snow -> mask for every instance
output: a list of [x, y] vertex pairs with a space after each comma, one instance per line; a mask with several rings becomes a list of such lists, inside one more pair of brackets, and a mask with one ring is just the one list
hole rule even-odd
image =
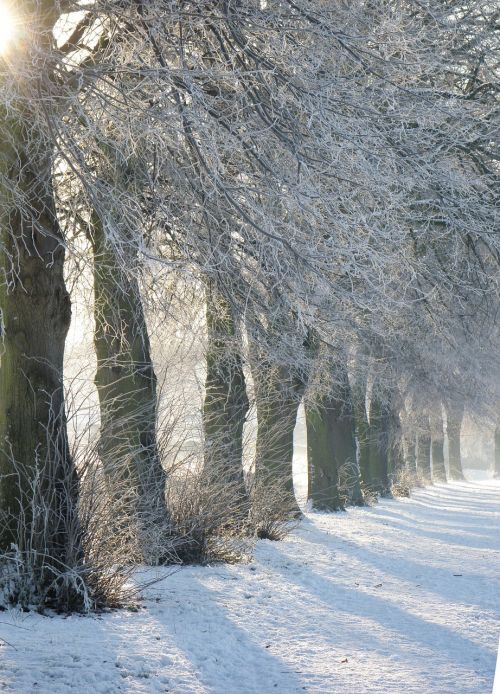
[[493, 693], [491, 694], [500, 694], [500, 638], [499, 640], [499, 645], [497, 655], [497, 660], [495, 674], [493, 689]]
[[148, 590], [138, 612], [123, 610], [91, 617], [26, 614], [11, 610], [0, 614], [0, 637], [9, 642], [0, 645], [0, 690], [20, 692], [168, 692], [196, 694], [343, 693], [379, 692], [489, 694], [492, 689], [500, 627], [500, 482], [458, 483], [417, 490], [411, 499], [384, 501], [370, 509], [353, 509], [341, 514], [310, 514], [289, 538], [280, 544], [260, 540], [252, 564], [186, 568], [171, 574]]

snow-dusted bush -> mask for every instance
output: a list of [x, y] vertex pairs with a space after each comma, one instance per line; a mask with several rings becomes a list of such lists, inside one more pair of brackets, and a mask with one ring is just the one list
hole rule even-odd
[[297, 503], [294, 495], [290, 488], [290, 482], [285, 475], [280, 479], [273, 475], [269, 475], [269, 477], [251, 478], [250, 483], [251, 508], [250, 515], [250, 527], [259, 539], [280, 540], [284, 539], [299, 523], [301, 516], [297, 509]]
[[199, 563], [203, 564], [215, 561], [227, 561], [232, 562], [246, 560], [251, 556], [254, 540], [248, 520], [250, 511], [249, 499], [237, 481], [229, 481], [223, 471], [215, 467], [205, 468], [192, 462], [181, 466], [169, 474], [167, 481], [166, 497], [169, 514], [171, 536], [175, 544], [175, 552], [174, 561], [185, 564]]
[[[27, 485], [22, 466], [12, 459], [12, 467], [18, 481], [19, 507], [26, 511], [15, 518], [16, 537], [9, 550], [0, 555], [0, 604], [17, 606], [26, 609], [88, 612], [94, 609], [119, 606], [128, 603], [138, 589], [130, 580], [136, 564], [143, 560], [145, 546], [149, 555], [173, 556], [170, 528], [161, 527], [155, 518], [149, 517], [146, 524], [136, 517], [134, 500], [127, 496], [124, 489], [111, 489], [109, 481], [103, 474], [96, 444], [92, 443], [93, 429], [89, 424], [83, 437], [81, 433], [70, 454], [79, 475], [54, 479], [53, 468], [48, 461], [37, 461], [37, 475]], [[10, 525], [15, 509], [11, 513], [1, 512], [2, 528]], [[51, 494], [59, 494], [60, 504], [52, 504]], [[115, 503], [121, 495], [122, 503]]]
[[392, 477], [391, 493], [396, 497], [410, 497], [413, 489], [425, 486], [425, 481], [421, 472], [407, 466], [403, 466], [397, 470]]

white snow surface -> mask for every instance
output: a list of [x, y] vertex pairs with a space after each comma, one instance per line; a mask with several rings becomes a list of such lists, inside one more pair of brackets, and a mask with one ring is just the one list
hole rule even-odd
[[375, 507], [336, 514], [309, 513], [298, 529], [283, 542], [260, 541], [251, 564], [185, 568], [175, 573], [163, 569], [164, 579], [147, 590], [138, 612], [120, 610], [96, 616], [44, 616], [12, 610], [0, 613], [0, 637], [9, 642], [0, 644], [0, 690], [8, 692], [165, 692], [197, 694], [338, 693], [357, 694], [366, 692], [491, 694], [500, 628], [500, 482], [480, 483], [458, 483], [417, 490], [410, 499], [383, 501]]

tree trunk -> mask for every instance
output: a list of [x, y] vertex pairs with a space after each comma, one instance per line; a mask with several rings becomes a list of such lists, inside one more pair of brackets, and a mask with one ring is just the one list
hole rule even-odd
[[388, 470], [390, 479], [394, 479], [403, 469], [405, 465], [403, 446], [403, 435], [400, 414], [403, 405], [398, 388], [396, 386], [390, 394], [391, 398], [388, 407], [389, 440], [388, 457]]
[[408, 431], [403, 435], [404, 453], [405, 464], [409, 471], [415, 472], [417, 463], [417, 437], [413, 431]]
[[462, 467], [461, 454], [461, 430], [464, 413], [464, 408], [462, 404], [446, 402], [445, 405], [447, 420], [447, 429], [449, 460], [449, 472], [451, 480], [463, 480], [464, 478]]
[[203, 416], [205, 440], [205, 467], [236, 487], [235, 491], [239, 494], [242, 501], [247, 500], [243, 468], [243, 428], [249, 406], [236, 326], [229, 303], [212, 283], [206, 289], [207, 305], [206, 315], [207, 319], [208, 344], [206, 358], [207, 370]]
[[[361, 487], [361, 479], [360, 470], [357, 453], [356, 438], [356, 425], [353, 399], [353, 395], [350, 384], [346, 363], [337, 364], [340, 383], [340, 394], [338, 400], [342, 406], [342, 410], [339, 414], [339, 423], [342, 429], [337, 438], [339, 440], [345, 440], [346, 444], [346, 449], [342, 456], [344, 463], [348, 496], [348, 503], [355, 505], [364, 505], [364, 499]], [[341, 482], [344, 481], [341, 474]]]
[[363, 502], [359, 479], [359, 470], [356, 454], [355, 425], [352, 401], [347, 371], [343, 364], [338, 364], [337, 376], [340, 381], [329, 396], [325, 397], [315, 406], [306, 405], [307, 446], [308, 456], [308, 498], [312, 500], [313, 507], [319, 510], [332, 511], [341, 510], [346, 502], [358, 504]]
[[357, 377], [352, 390], [353, 402], [353, 409], [355, 420], [355, 424], [357, 448], [357, 457], [361, 480], [361, 483], [368, 488], [371, 488], [371, 479], [369, 461], [369, 426], [366, 408], [366, 380]]
[[314, 509], [324, 511], [337, 511], [343, 509], [344, 502], [339, 489], [339, 473], [341, 450], [345, 445], [345, 441], [334, 440], [334, 430], [337, 429], [337, 435], [341, 428], [332, 398], [326, 398], [316, 405], [310, 405], [306, 403], [305, 408], [307, 436], [308, 480], [308, 498], [312, 503]]
[[434, 405], [431, 410], [429, 419], [430, 423], [431, 436], [432, 466], [432, 481], [447, 482], [444, 454], [444, 431], [441, 404], [438, 400]]
[[274, 366], [264, 359], [256, 362], [253, 366], [252, 372], [254, 381], [257, 413], [257, 430], [255, 472], [255, 481], [257, 485], [275, 484], [282, 489], [287, 498], [287, 503], [296, 506], [297, 513], [301, 512], [295, 500], [293, 481], [293, 438], [298, 409], [304, 390], [304, 385], [301, 380], [294, 376], [291, 369], [286, 366]]
[[389, 466], [390, 424], [390, 411], [388, 406], [382, 399], [378, 392], [377, 384], [374, 383], [371, 395], [369, 415], [369, 464], [371, 483], [371, 488], [377, 493], [383, 496], [390, 494]]
[[419, 422], [419, 431], [417, 439], [417, 468], [426, 483], [430, 484], [432, 483], [431, 462], [431, 439], [430, 428], [428, 422], [428, 416], [423, 415]]
[[77, 547], [79, 542], [76, 508], [78, 489], [77, 477], [68, 449], [63, 388], [63, 364], [65, 341], [71, 318], [71, 304], [64, 280], [64, 248], [56, 215], [51, 181], [52, 143], [37, 126], [36, 117], [28, 114], [23, 122], [12, 122], [5, 116], [2, 123], [3, 142], [0, 169], [4, 181], [0, 193], [2, 200], [1, 224], [3, 277], [0, 290], [0, 301], [3, 323], [3, 349], [0, 372], [0, 508], [4, 517], [0, 526], [0, 550], [10, 549], [10, 542], [22, 544], [21, 527], [28, 528], [24, 538], [47, 560], [65, 561], [68, 542]]
[[161, 464], [156, 438], [157, 399], [156, 394], [156, 378], [151, 359], [149, 338], [137, 278], [132, 274], [128, 274], [122, 258], [117, 256], [116, 250], [108, 240], [100, 220], [94, 214], [92, 234], [94, 258], [95, 329], [94, 342], [97, 359], [96, 384], [100, 401], [101, 423], [99, 452], [114, 502], [125, 511], [127, 503], [139, 519], [139, 526], [143, 532], [166, 518], [165, 497], [165, 472]]

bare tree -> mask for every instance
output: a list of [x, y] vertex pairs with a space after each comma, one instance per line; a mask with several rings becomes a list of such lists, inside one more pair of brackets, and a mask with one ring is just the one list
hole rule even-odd
[[[2, 276], [0, 292], [3, 348], [0, 373], [0, 502], [2, 513], [0, 546], [3, 551], [20, 542], [19, 523], [25, 523], [28, 530], [34, 519], [31, 501], [35, 480], [40, 476], [42, 498], [50, 529], [39, 537], [41, 545], [33, 549], [57, 563], [65, 560], [68, 539], [67, 528], [75, 512], [78, 490], [77, 477], [68, 447], [63, 388], [63, 361], [65, 340], [71, 317], [71, 303], [64, 279], [65, 244], [57, 218], [52, 179], [56, 143], [45, 113], [62, 97], [55, 62], [53, 30], [59, 15], [59, 2], [21, 2], [18, 10], [24, 14], [29, 39], [12, 48], [8, 58], [1, 58], [2, 129], [4, 138], [1, 172], [2, 221]], [[78, 543], [78, 535], [70, 539]]]

